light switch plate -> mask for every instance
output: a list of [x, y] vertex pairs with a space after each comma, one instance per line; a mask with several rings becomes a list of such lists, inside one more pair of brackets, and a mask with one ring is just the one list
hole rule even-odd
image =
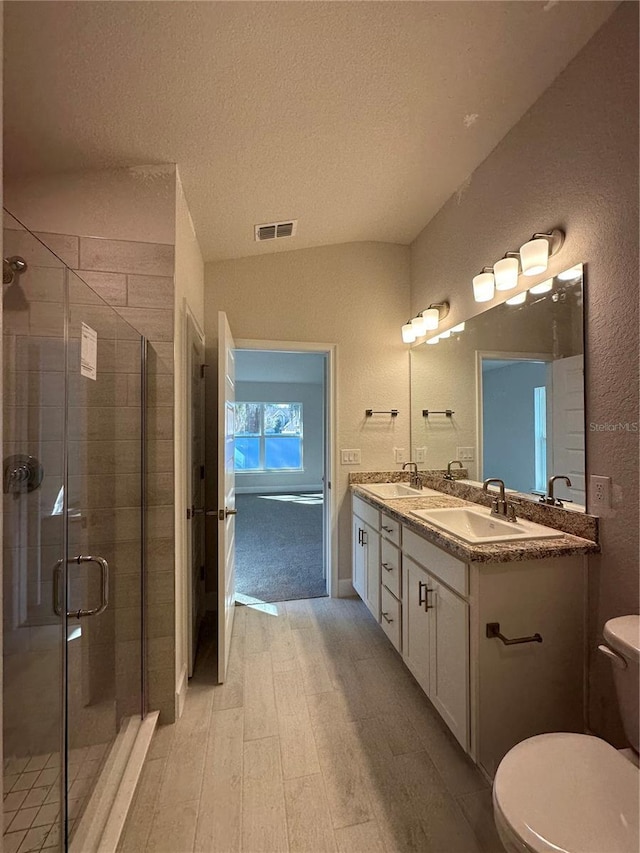
[[460, 461], [474, 461], [474, 452], [475, 448], [472, 446], [470, 447], [457, 447], [456, 458]]
[[394, 458], [396, 463], [403, 463], [407, 461], [406, 454], [406, 448], [399, 448], [395, 447], [394, 450]]
[[357, 465], [361, 464], [361, 449], [341, 449], [340, 453], [341, 455], [341, 465]]
[[427, 446], [415, 447], [415, 461], [418, 463], [426, 463]]

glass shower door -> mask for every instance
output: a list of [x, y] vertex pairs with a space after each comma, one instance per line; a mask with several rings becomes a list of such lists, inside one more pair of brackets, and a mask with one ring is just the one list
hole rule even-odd
[[4, 565], [3, 662], [4, 849], [10, 851], [63, 850], [81, 853], [96, 851], [143, 714], [143, 437], [142, 392], [143, 339], [123, 318], [19, 222], [5, 214], [4, 241], [6, 258], [3, 294], [3, 556]]
[[68, 317], [67, 400], [68, 439], [67, 558], [67, 717], [68, 768], [67, 773], [68, 834], [71, 850], [92, 850], [106, 819], [105, 801], [122, 771], [127, 749], [119, 747], [131, 737], [141, 716], [142, 572], [142, 548], [141, 337], [73, 272], [68, 271], [69, 312]]
[[54, 607], [54, 571], [64, 553], [64, 517], [62, 504], [65, 450], [65, 266], [12, 217], [4, 215], [3, 336], [3, 671], [4, 850], [60, 849], [64, 816], [62, 727], [63, 717], [64, 619]]

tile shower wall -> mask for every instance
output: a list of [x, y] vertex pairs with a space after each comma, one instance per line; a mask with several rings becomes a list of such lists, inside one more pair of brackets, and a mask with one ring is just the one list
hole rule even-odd
[[[175, 720], [175, 601], [174, 490], [174, 247], [170, 245], [42, 233], [38, 237], [60, 257], [134, 328], [148, 340], [147, 451], [148, 474], [147, 481], [147, 570], [148, 706], [161, 712], [161, 723]], [[117, 460], [104, 460], [105, 465], [118, 463], [119, 477], [135, 472], [127, 470], [127, 460], [132, 460], [135, 450], [130, 438], [121, 436]], [[127, 656], [121, 647], [116, 663], [118, 674], [126, 679]], [[100, 413], [96, 411], [87, 413], [99, 431]], [[129, 393], [136, 393], [135, 386], [129, 388]], [[91, 453], [97, 465], [99, 457]]]

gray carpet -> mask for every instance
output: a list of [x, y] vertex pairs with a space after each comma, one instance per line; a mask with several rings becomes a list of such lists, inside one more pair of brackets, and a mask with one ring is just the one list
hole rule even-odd
[[323, 552], [322, 544], [323, 508], [320, 495], [290, 493], [296, 500], [283, 500], [283, 495], [236, 494], [236, 501], [236, 593], [269, 602], [326, 596], [326, 586], [322, 574]]

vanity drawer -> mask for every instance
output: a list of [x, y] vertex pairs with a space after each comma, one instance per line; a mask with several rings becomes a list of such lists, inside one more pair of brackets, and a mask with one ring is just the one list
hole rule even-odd
[[405, 528], [403, 535], [403, 552], [445, 584], [462, 595], [468, 595], [468, 569], [466, 564], [409, 530]]
[[401, 642], [401, 603], [383, 586], [381, 589], [381, 616], [380, 623], [383, 630], [398, 652], [402, 653]]
[[398, 545], [400, 544], [400, 535], [401, 527], [400, 523], [391, 518], [384, 513], [380, 513], [380, 521], [381, 535], [385, 538]]
[[401, 553], [398, 547], [383, 538], [381, 541], [381, 581], [393, 594], [396, 598], [401, 599]]
[[377, 531], [379, 530], [380, 516], [379, 511], [361, 499], [356, 496], [352, 496], [352, 509], [354, 514], [367, 523]]

